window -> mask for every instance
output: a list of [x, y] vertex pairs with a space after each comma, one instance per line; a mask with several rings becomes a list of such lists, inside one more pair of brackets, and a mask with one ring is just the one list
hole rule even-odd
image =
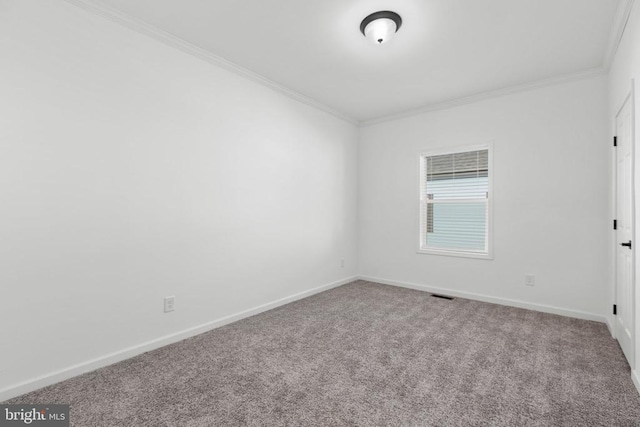
[[491, 258], [490, 225], [491, 206], [490, 201], [491, 176], [490, 171], [491, 163], [489, 145], [477, 147], [470, 147], [453, 152], [426, 153], [420, 156], [420, 241], [419, 252], [483, 258]]

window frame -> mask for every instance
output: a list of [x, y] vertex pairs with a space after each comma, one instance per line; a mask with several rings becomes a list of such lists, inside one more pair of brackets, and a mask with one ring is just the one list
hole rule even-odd
[[[493, 141], [489, 141], [484, 143], [443, 148], [438, 148], [425, 150], [419, 153], [418, 164], [418, 207], [417, 211], [418, 215], [417, 228], [417, 254], [435, 255], [493, 260], [493, 180], [494, 168], [493, 159]], [[456, 153], [460, 153], [479, 150], [488, 150], [488, 186], [487, 213], [487, 248], [486, 252], [468, 251], [457, 249], [445, 249], [429, 248], [423, 247], [424, 238], [422, 234], [427, 232], [423, 228], [423, 224], [427, 224], [423, 219], [422, 198], [425, 193], [426, 188], [425, 173], [426, 163], [425, 158], [430, 156], [447, 155]], [[424, 212], [426, 216], [426, 208]]]

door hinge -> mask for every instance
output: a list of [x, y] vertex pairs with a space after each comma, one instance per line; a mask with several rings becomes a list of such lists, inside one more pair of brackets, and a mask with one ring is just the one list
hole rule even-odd
[[613, 229], [616, 230], [617, 230], [617, 220], [614, 219], [613, 222]]
[[613, 315], [617, 315], [617, 306], [615, 303], [613, 306]]
[[616, 147], [617, 147], [617, 136], [614, 136], [613, 139], [613, 146]]

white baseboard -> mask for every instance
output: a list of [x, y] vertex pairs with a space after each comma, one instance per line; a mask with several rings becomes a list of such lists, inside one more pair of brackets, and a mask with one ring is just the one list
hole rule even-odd
[[386, 279], [366, 276], [358, 276], [358, 279], [384, 284], [446, 295], [491, 303], [508, 306], [526, 309], [575, 318], [595, 321], [607, 324], [610, 327], [606, 316], [581, 311], [546, 305], [532, 303], [523, 301], [491, 296], [448, 289], [419, 284]]
[[631, 373], [631, 377], [634, 384], [639, 394], [640, 394], [640, 373], [637, 371], [639, 370], [632, 370]]
[[135, 356], [185, 339], [237, 321], [292, 302], [345, 284], [354, 281], [357, 277], [353, 276], [305, 291], [231, 315], [220, 318], [179, 332], [164, 336], [90, 360], [16, 384], [0, 390], [0, 402], [10, 399], [41, 388], [118, 362]]
[[612, 324], [612, 320], [610, 317], [606, 317], [606, 324], [612, 337], [612, 338], [616, 338], [615, 330], [615, 326], [613, 322]]

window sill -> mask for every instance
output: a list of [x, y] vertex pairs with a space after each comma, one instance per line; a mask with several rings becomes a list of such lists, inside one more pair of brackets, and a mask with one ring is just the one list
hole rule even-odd
[[456, 257], [478, 259], [493, 260], [493, 256], [491, 252], [487, 253], [470, 252], [458, 251], [447, 250], [425, 249], [421, 249], [417, 250], [418, 254], [430, 255], [434, 255]]

